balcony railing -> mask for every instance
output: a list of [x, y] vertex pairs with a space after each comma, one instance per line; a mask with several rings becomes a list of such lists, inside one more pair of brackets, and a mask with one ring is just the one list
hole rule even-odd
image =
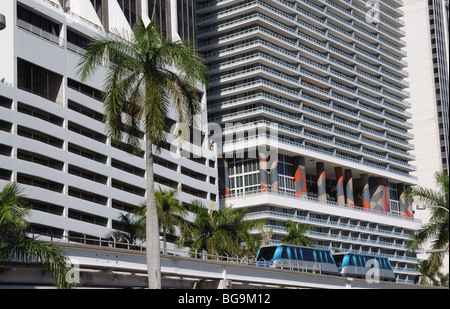
[[320, 200], [316, 198], [303, 195], [299, 196], [294, 193], [288, 192], [279, 191], [275, 191], [270, 189], [264, 190], [258, 190], [250, 192], [230, 194], [228, 197], [221, 196], [219, 199], [229, 201], [231, 204], [234, 199], [239, 199], [262, 196], [266, 196], [270, 199], [270, 196], [276, 196], [283, 197], [298, 201], [303, 201], [313, 203], [319, 205], [323, 205], [335, 207], [337, 208], [350, 210], [356, 213], [363, 213], [376, 216], [382, 216], [402, 220], [408, 221], [416, 223], [420, 225], [422, 221], [413, 217], [405, 217], [395, 213], [389, 213], [372, 210], [368, 210], [357, 206], [352, 206], [345, 204], [340, 204], [336, 202], [332, 201], [326, 201]]

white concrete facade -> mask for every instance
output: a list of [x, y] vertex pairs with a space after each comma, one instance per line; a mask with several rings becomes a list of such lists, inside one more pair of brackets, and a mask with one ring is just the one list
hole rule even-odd
[[[0, 32], [0, 41], [5, 43], [1, 49], [0, 72], [0, 147], [0, 188], [10, 181], [15, 181], [25, 188], [24, 194], [31, 204], [30, 230], [36, 234], [47, 234], [55, 238], [62, 236], [102, 238], [120, 226], [119, 221], [120, 214], [125, 214], [144, 201], [146, 188], [144, 151], [145, 143], [141, 140], [142, 154], [134, 156], [125, 151], [113, 146], [103, 123], [103, 106], [98, 92], [102, 90], [106, 69], [102, 68], [85, 84], [80, 84], [76, 67], [84, 50], [78, 40], [94, 38], [106, 31], [117, 29], [132, 30], [117, 1], [109, 1], [109, 28], [105, 28], [90, 1], [15, 0], [2, 2], [1, 13], [6, 16], [7, 27]], [[213, 203], [218, 201], [216, 153], [200, 145], [174, 142], [174, 136], [169, 134], [167, 144], [156, 157], [155, 166], [156, 188], [179, 188], [178, 198], [181, 202], [188, 203], [195, 199], [202, 201], [206, 207], [211, 208]], [[204, 94], [203, 101], [204, 109], [199, 118], [200, 126], [206, 124], [206, 98]], [[149, 17], [147, 10], [142, 9], [141, 15]], [[30, 13], [35, 20], [25, 20]]]
[[[412, 152], [416, 157], [417, 170], [411, 174], [417, 176], [419, 185], [426, 188], [435, 189], [436, 185], [434, 176], [435, 172], [444, 170], [448, 171], [448, 165], [444, 163], [445, 153], [442, 148], [445, 144], [443, 134], [448, 134], [448, 130], [443, 127], [443, 117], [448, 117], [448, 96], [446, 102], [442, 101], [442, 105], [436, 103], [440, 98], [436, 91], [440, 86], [438, 79], [442, 79], [436, 71], [439, 65], [446, 67], [446, 76], [447, 88], [449, 78], [448, 74], [449, 70], [448, 53], [448, 11], [446, 1], [436, 1], [410, 0], [404, 0], [406, 43], [408, 68], [406, 69], [409, 73], [408, 81], [410, 85], [408, 91], [412, 94], [410, 98], [413, 128], [411, 132], [414, 136], [416, 148]], [[443, 63], [436, 63], [438, 56], [436, 50], [438, 43], [442, 43], [446, 48]], [[416, 211], [416, 217], [421, 219], [424, 224], [429, 223], [430, 215], [429, 210]], [[431, 26], [432, 17], [436, 5], [440, 5], [441, 24], [435, 21]], [[448, 274], [449, 268], [448, 255], [444, 262], [444, 272]], [[438, 38], [436, 33], [440, 30], [444, 32], [444, 36], [440, 38], [444, 42], [437, 42]], [[418, 254], [419, 258], [426, 259], [428, 254]], [[447, 110], [444, 108], [447, 103]], [[438, 113], [443, 113], [441, 117]]]

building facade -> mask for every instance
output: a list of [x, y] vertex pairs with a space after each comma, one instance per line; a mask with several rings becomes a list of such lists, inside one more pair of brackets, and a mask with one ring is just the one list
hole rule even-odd
[[[101, 239], [115, 229], [121, 229], [119, 215], [131, 212], [146, 199], [146, 191], [144, 142], [141, 138], [142, 152], [132, 157], [124, 143], [113, 143], [106, 133], [103, 118], [102, 89], [106, 70], [103, 66], [87, 83], [81, 83], [77, 71], [77, 65], [88, 41], [107, 31], [129, 31], [138, 18], [148, 19], [151, 14], [150, 1], [125, 1], [85, 0], [81, 1], [17, 0], [2, 3], [1, 13], [6, 16], [7, 26], [0, 33], [0, 41], [6, 42], [1, 50], [0, 75], [0, 188], [10, 181], [18, 182], [23, 188], [31, 209], [29, 230], [36, 235], [45, 235], [55, 238], [88, 238]], [[172, 134], [168, 134], [167, 142], [155, 159], [155, 185], [163, 189], [178, 188], [178, 199], [185, 204], [199, 198], [207, 208], [218, 200], [216, 154], [199, 143], [195, 145], [188, 142], [179, 145]], [[206, 124], [206, 100], [204, 96], [203, 101], [205, 108], [199, 119], [202, 125]]]
[[[208, 121], [215, 124], [213, 138], [219, 154], [220, 193], [222, 204], [238, 208], [248, 208], [248, 218], [264, 218], [267, 222], [266, 230], [272, 230], [272, 242], [279, 242], [286, 234], [285, 221], [290, 220], [313, 227], [308, 233], [316, 246], [344, 251], [360, 252], [388, 257], [392, 262], [399, 281], [412, 282], [418, 273], [412, 267], [418, 263], [416, 257], [407, 253], [407, 244], [412, 233], [420, 227], [420, 221], [415, 218], [411, 203], [405, 199], [405, 188], [419, 183], [412, 174], [415, 170], [411, 129], [412, 129], [407, 77], [402, 4], [400, 0], [367, 1], [307, 0], [290, 1], [278, 0], [226, 0], [222, 1], [197, 1], [197, 27], [198, 47], [210, 68], [211, 79], [208, 94]], [[221, 138], [215, 131], [224, 133]]]
[[[436, 186], [434, 175], [436, 171], [448, 171], [449, 153], [449, 129], [448, 125], [449, 109], [449, 62], [448, 57], [449, 43], [448, 34], [449, 28], [448, 17], [448, 2], [441, 0], [426, 1], [406, 0], [404, 8], [405, 12], [404, 16], [408, 57], [407, 56], [409, 74], [408, 81], [410, 85], [408, 90], [411, 94], [410, 101], [412, 105], [410, 111], [413, 115], [412, 122], [414, 126], [412, 132], [415, 138], [416, 149], [412, 152], [416, 157], [417, 171], [411, 173], [417, 177], [421, 186], [435, 190]], [[415, 214], [425, 223], [429, 222], [430, 215], [429, 211], [420, 211]], [[448, 258], [443, 262], [446, 266], [444, 271], [448, 273]], [[426, 260], [427, 254], [422, 254], [418, 257]]]

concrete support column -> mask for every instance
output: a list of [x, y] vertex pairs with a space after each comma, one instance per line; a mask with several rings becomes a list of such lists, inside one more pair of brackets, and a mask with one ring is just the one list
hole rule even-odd
[[399, 211], [402, 217], [407, 217], [407, 207], [406, 198], [405, 187], [403, 183], [399, 183], [398, 185], [397, 183], [397, 189], [399, 200]]
[[[413, 203], [412, 199], [406, 199], [406, 212], [408, 217], [411, 218], [412, 218], [414, 214], [413, 209]], [[405, 190], [409, 188], [411, 186], [407, 186], [406, 188], [405, 186]]]
[[228, 164], [227, 160], [222, 158], [218, 160], [219, 168], [219, 191], [221, 196], [225, 197], [229, 197], [229, 181]]
[[307, 194], [306, 170], [305, 162], [305, 158], [301, 156], [296, 156], [293, 158], [294, 170], [295, 189], [297, 197], [298, 196], [306, 196]]
[[344, 182], [346, 193], [346, 204], [352, 207], [354, 207], [355, 203], [354, 201], [353, 186], [353, 179], [352, 172], [350, 169], [346, 169], [345, 172], [345, 178]]
[[370, 203], [371, 201], [371, 197], [369, 187], [369, 179], [368, 174], [361, 174], [361, 179], [362, 193], [362, 197], [363, 209], [368, 210], [372, 209], [371, 208]]
[[261, 192], [266, 192], [268, 191], [269, 175], [267, 169], [267, 164], [268, 158], [264, 158], [262, 154], [259, 154], [259, 160], [260, 178]]
[[388, 209], [390, 209], [389, 188], [388, 183], [388, 179], [380, 177], [374, 177], [369, 179], [369, 184], [371, 195], [371, 199], [370, 206], [371, 210], [375, 210], [379, 212], [388, 212]]
[[271, 190], [274, 191], [278, 191], [278, 170], [277, 165], [278, 167], [278, 161], [276, 160], [272, 160], [271, 159], [272, 163], [270, 170], [270, 182]]
[[325, 201], [327, 200], [326, 191], [326, 181], [325, 166], [323, 162], [317, 162], [316, 165], [317, 184], [318, 190], [318, 199], [321, 200]]
[[336, 193], [337, 203], [340, 204], [345, 204], [345, 198], [344, 183], [343, 168], [341, 167], [336, 167], [335, 170], [337, 185], [336, 183], [336, 188], [337, 192]]

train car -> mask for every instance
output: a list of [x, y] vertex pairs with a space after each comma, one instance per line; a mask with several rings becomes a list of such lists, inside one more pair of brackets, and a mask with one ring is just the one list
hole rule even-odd
[[380, 281], [397, 281], [391, 265], [387, 258], [378, 257], [348, 253], [335, 253], [333, 256], [340, 274], [345, 277], [350, 277], [366, 279], [366, 276], [369, 275], [371, 279], [377, 279]]
[[339, 275], [339, 273], [331, 252], [327, 250], [286, 244], [279, 245], [274, 245], [262, 246], [259, 250], [256, 259], [256, 265], [268, 267], [318, 273], [335, 275]]

